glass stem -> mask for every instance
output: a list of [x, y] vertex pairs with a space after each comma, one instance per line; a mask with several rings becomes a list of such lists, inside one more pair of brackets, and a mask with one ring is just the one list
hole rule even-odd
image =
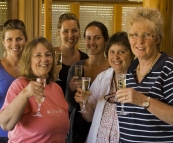
[[41, 104], [39, 102], [38, 105], [38, 113], [40, 113]]
[[82, 110], [86, 111], [85, 110], [85, 106], [86, 102], [87, 101], [83, 100], [83, 105]]

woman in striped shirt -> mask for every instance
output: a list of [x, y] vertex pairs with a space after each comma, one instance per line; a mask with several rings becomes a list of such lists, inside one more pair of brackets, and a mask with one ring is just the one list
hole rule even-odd
[[165, 143], [173, 143], [173, 58], [168, 56], [165, 52], [159, 52], [160, 45], [163, 35], [163, 19], [160, 12], [158, 10], [149, 8], [136, 8], [128, 17], [129, 30], [128, 34], [131, 47], [132, 51], [136, 57], [129, 68], [127, 74], [127, 88], [118, 90], [116, 94], [116, 97], [119, 103], [117, 103], [117, 110], [120, 111], [121, 107], [120, 103], [124, 102], [124, 110], [130, 114], [127, 115], [118, 115], [119, 122], [120, 136], [120, 142], [123, 143], [143, 142], [148, 143], [154, 142]]

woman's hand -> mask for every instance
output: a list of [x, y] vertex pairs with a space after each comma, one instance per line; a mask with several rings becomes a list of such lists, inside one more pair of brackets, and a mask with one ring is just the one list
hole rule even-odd
[[146, 101], [147, 97], [143, 94], [137, 91], [132, 88], [122, 88], [124, 89], [120, 89], [117, 91], [115, 96], [117, 100], [117, 102], [125, 103], [129, 103], [139, 106], [143, 106], [143, 102]]
[[75, 97], [74, 97], [76, 102], [80, 104], [81, 104], [83, 100], [82, 99], [82, 89], [81, 88], [77, 88], [77, 92], [75, 93]]
[[44, 92], [44, 88], [42, 83], [35, 81], [30, 81], [28, 85], [21, 91], [24, 93], [21, 93], [27, 96], [27, 98], [29, 98], [33, 96], [45, 96]]
[[73, 93], [74, 92], [76, 91], [78, 87], [82, 87], [82, 82], [77, 80], [79, 77], [77, 76], [73, 76], [70, 81], [69, 84], [70, 89]]

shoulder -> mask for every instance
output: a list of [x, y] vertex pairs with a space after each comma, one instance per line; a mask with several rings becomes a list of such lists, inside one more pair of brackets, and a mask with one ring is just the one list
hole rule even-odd
[[30, 80], [24, 77], [20, 77], [16, 79], [12, 82], [11, 86], [15, 86], [16, 88], [16, 86], [20, 88], [21, 87], [22, 88], [28, 85], [30, 81]]
[[77, 51], [80, 53], [81, 57], [80, 59], [83, 60], [83, 59], [87, 59], [88, 57], [89, 56], [85, 53], [79, 50]]
[[98, 74], [95, 80], [103, 81], [107, 81], [106, 80], [111, 78], [113, 74], [114, 70], [113, 68], [110, 68]]

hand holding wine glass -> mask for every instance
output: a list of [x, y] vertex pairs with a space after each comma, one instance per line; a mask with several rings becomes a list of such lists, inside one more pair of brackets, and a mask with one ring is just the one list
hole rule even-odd
[[89, 94], [90, 80], [92, 79], [88, 77], [82, 77], [82, 101], [83, 99], [82, 103], [82, 107], [81, 111], [78, 112], [83, 113], [88, 113], [85, 108], [86, 102], [88, 98]]
[[[38, 104], [38, 109], [36, 114], [32, 116], [42, 117], [43, 116], [40, 111], [41, 109], [41, 105], [43, 101], [44, 103], [44, 98], [45, 100], [44, 96], [41, 96], [35, 95], [35, 100]], [[42, 78], [36, 78], [36, 81], [42, 83], [42, 84], [43, 89], [46, 85], [46, 79]]]

